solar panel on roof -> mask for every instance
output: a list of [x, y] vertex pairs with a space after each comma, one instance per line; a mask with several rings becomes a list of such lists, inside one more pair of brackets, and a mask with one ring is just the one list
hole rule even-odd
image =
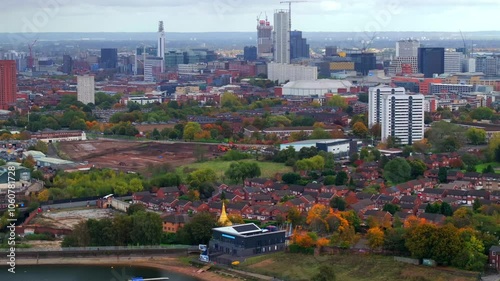
[[246, 225], [234, 226], [233, 229], [239, 233], [251, 231], [258, 231], [260, 230], [256, 225], [252, 224], [248, 224]]

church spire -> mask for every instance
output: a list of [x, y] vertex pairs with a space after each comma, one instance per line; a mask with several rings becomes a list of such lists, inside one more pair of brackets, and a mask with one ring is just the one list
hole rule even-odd
[[229, 219], [226, 212], [225, 204], [223, 201], [222, 206], [221, 214], [218, 221], [218, 223], [222, 226], [231, 226], [232, 224], [232, 223]]

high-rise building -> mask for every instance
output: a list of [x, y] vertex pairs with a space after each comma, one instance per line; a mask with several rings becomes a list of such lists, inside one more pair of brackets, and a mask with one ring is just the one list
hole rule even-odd
[[15, 102], [17, 90], [17, 79], [16, 60], [0, 60], [0, 109], [8, 110], [11, 105]]
[[165, 60], [166, 46], [166, 39], [164, 29], [163, 21], [159, 21], [158, 36], [157, 55], [157, 57], [162, 58], [163, 64], [162, 62], [161, 70], [162, 74], [164, 71], [165, 63], [164, 58]]
[[258, 19], [257, 30], [257, 44], [258, 56], [261, 57], [271, 57], [273, 52], [273, 25], [272, 27], [270, 23], [267, 19], [265, 20]]
[[328, 57], [336, 56], [338, 55], [338, 51], [339, 51], [337, 46], [326, 46], [325, 49], [325, 56]]
[[348, 55], [348, 56], [355, 65], [355, 71], [362, 74], [364, 76], [368, 75], [369, 71], [377, 69], [376, 64], [376, 57], [374, 53], [353, 53]]
[[476, 58], [476, 71], [484, 73], [485, 76], [496, 76], [498, 73], [497, 64], [499, 59], [497, 57], [489, 56], [481, 56]]
[[257, 60], [258, 55], [257, 52], [257, 47], [253, 46], [245, 46], [244, 49], [244, 60], [249, 61], [253, 61]]
[[289, 23], [290, 15], [287, 10], [277, 10], [274, 15], [274, 50], [274, 63], [281, 63], [290, 64], [290, 28]]
[[147, 47], [143, 46], [145, 47], [137, 48], [136, 51], [134, 66], [134, 74], [137, 75], [143, 75], [144, 73], [144, 63], [146, 58], [150, 56], [156, 56], [157, 54], [157, 48], [155, 47]]
[[158, 57], [147, 57], [144, 64], [144, 81], [147, 82], [154, 82], [156, 81], [156, 77], [161, 73], [162, 65], [164, 65], [164, 61], [162, 58]]
[[290, 47], [291, 59], [304, 58], [309, 58], [310, 56], [310, 51], [309, 44], [307, 44], [307, 39], [303, 38], [302, 35], [302, 31], [298, 31], [296, 30], [291, 32], [290, 41]]
[[435, 75], [439, 75], [444, 73], [444, 66], [445, 48], [430, 48], [426, 47], [424, 48], [418, 48], [418, 68], [420, 73], [424, 74], [424, 78], [431, 78]]
[[415, 142], [424, 139], [424, 96], [421, 94], [407, 94], [399, 92], [383, 95], [381, 97], [381, 113], [382, 117], [381, 122], [381, 140], [385, 142], [390, 137], [401, 144], [411, 145]]
[[102, 51], [101, 52], [100, 67], [106, 69], [116, 69], [118, 65], [118, 52], [116, 48], [104, 48], [100, 50]]
[[84, 75], [86, 76], [77, 76], [77, 100], [85, 104], [93, 103], [94, 105], [95, 101], [95, 83], [94, 76]]
[[71, 56], [69, 55], [64, 55], [63, 58], [62, 72], [69, 75], [72, 74], [73, 66], [73, 60]]
[[463, 54], [459, 52], [445, 52], [444, 57], [444, 73], [461, 73], [462, 71], [462, 62]]
[[474, 58], [469, 58], [465, 57], [462, 62], [463, 66], [463, 72], [476, 72], [476, 59]]
[[418, 50], [420, 46], [420, 45], [419, 41], [410, 39], [408, 40], [401, 40], [397, 42], [396, 43], [396, 57], [401, 58], [413, 57], [417, 57], [418, 55]]
[[379, 85], [381, 86], [373, 87], [369, 88], [369, 92], [368, 97], [369, 98], [368, 105], [369, 108], [368, 113], [368, 125], [370, 128], [377, 124], [381, 123], [383, 114], [382, 109], [382, 96], [386, 95], [395, 94], [405, 94], [406, 92], [405, 88], [401, 87], [396, 88], [392, 88], [386, 85]]
[[403, 74], [401, 75], [418, 73], [418, 60], [417, 56], [413, 57], [399, 57], [392, 61], [391, 60], [391, 64], [389, 67], [389, 74], [394, 75], [398, 75]]

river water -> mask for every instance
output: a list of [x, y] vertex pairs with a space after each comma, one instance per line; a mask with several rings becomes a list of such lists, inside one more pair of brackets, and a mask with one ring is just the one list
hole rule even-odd
[[96, 266], [56, 265], [37, 265], [35, 266], [17, 266], [15, 270], [15, 274], [8, 272], [8, 267], [0, 267], [0, 281], [128, 281], [135, 277], [151, 278], [168, 277], [170, 281], [196, 281], [199, 279], [170, 272], [160, 269], [140, 267], [120, 266]]

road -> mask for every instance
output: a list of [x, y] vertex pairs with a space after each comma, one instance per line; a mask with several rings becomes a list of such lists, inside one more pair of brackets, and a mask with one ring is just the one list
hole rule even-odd
[[497, 275], [491, 275], [482, 277], [481, 280], [484, 281], [500, 281], [500, 274], [495, 274]]

